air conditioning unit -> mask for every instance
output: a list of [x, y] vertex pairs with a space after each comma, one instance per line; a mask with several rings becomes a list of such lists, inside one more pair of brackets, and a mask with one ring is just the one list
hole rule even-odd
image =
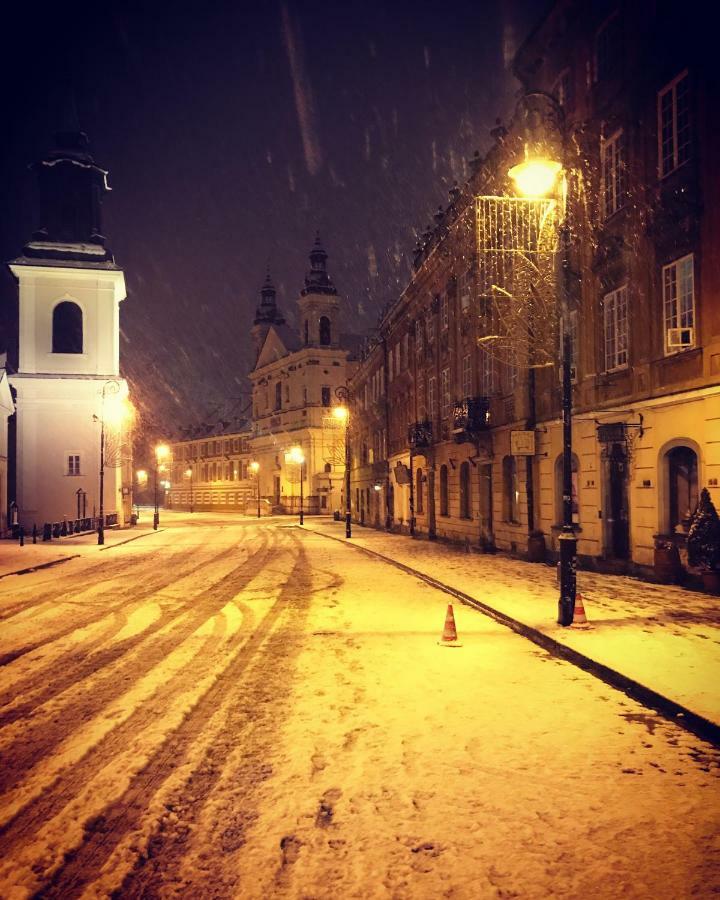
[[684, 328], [670, 328], [667, 332], [667, 347], [674, 349], [694, 346], [694, 328], [690, 327]]

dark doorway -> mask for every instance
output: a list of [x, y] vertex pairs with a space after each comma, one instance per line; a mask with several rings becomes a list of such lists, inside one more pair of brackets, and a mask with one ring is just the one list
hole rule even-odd
[[608, 446], [607, 457], [607, 482], [605, 512], [606, 536], [606, 554], [612, 558], [626, 561], [629, 557], [629, 519], [627, 483], [628, 467], [627, 449], [624, 443], [614, 443]]
[[480, 522], [480, 543], [482, 547], [489, 548], [494, 546], [493, 529], [492, 480], [492, 466], [489, 464], [480, 465], [479, 478]]

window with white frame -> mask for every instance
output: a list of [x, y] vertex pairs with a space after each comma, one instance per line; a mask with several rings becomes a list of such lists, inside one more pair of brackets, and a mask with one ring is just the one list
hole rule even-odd
[[426, 335], [428, 344], [432, 343], [435, 338], [435, 320], [432, 311], [428, 313], [426, 320]]
[[69, 454], [67, 457], [67, 474], [71, 476], [77, 476], [81, 474], [80, 467], [80, 456], [76, 454]]
[[560, 106], [566, 109], [573, 106], [573, 86], [571, 74], [571, 70], [567, 67], [559, 75], [554, 84], [552, 92]]
[[462, 396], [466, 398], [472, 396], [472, 374], [471, 353], [466, 353], [462, 359]]
[[442, 418], [447, 418], [450, 414], [451, 395], [450, 390], [450, 371], [447, 367], [441, 370], [441, 397], [442, 407], [441, 412]]
[[417, 379], [416, 398], [418, 414], [418, 418], [422, 420], [426, 417], [427, 413], [425, 402], [425, 384], [423, 375], [419, 374]]
[[690, 99], [688, 72], [684, 71], [658, 93], [658, 128], [659, 178], [663, 177], [680, 167], [690, 158], [691, 146]]
[[605, 295], [603, 302], [604, 342], [604, 369], [608, 372], [626, 367], [628, 363], [628, 313], [627, 286], [623, 286]]
[[603, 82], [618, 75], [622, 60], [621, 50], [622, 46], [621, 16], [616, 12], [607, 19], [598, 30], [595, 37], [595, 82]]
[[447, 331], [449, 326], [449, 303], [447, 294], [443, 294], [441, 298], [440, 307], [440, 311], [441, 331]]
[[689, 254], [663, 267], [662, 276], [664, 318], [665, 350], [666, 355], [677, 353], [695, 347], [694, 254]]
[[601, 186], [602, 214], [604, 218], [609, 218], [623, 206], [625, 202], [624, 142], [623, 133], [620, 129], [601, 143]]
[[437, 416], [437, 380], [436, 376], [431, 376], [428, 380], [428, 407], [431, 418]]
[[497, 363], [495, 358], [487, 349], [481, 349], [481, 367], [482, 389], [482, 395], [486, 397], [494, 397], [497, 391]]

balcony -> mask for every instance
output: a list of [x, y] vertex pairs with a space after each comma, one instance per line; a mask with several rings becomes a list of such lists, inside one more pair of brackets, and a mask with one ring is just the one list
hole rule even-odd
[[427, 421], [413, 423], [409, 426], [408, 433], [408, 442], [410, 447], [414, 450], [422, 449], [430, 447], [433, 442], [433, 435], [432, 422]]
[[474, 440], [479, 433], [487, 430], [490, 426], [490, 400], [486, 397], [474, 397], [455, 402], [452, 415], [452, 433], [456, 444]]

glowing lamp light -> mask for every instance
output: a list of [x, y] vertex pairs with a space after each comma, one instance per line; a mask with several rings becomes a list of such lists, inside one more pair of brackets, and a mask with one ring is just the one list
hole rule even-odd
[[147, 483], [148, 475], [147, 471], [143, 469], [139, 469], [136, 473], [137, 480], [140, 485]]
[[305, 462], [305, 458], [301, 446], [293, 446], [290, 450], [288, 456], [289, 461], [300, 465]]
[[185, 472], [185, 476], [189, 478], [190, 477], [192, 476], [192, 468], [188, 468]]
[[259, 462], [255, 461], [252, 461], [249, 466], [250, 470], [255, 474], [259, 473], [260, 466]]
[[508, 171], [510, 178], [514, 181], [520, 195], [524, 197], [539, 197], [544, 196], [551, 192], [562, 167], [561, 163], [545, 158], [526, 159]]
[[333, 407], [333, 416], [342, 422], [346, 422], [349, 416], [349, 411], [347, 407], [341, 405]]
[[159, 462], [164, 459], [169, 455], [170, 451], [168, 446], [164, 444], [160, 444], [155, 447], [155, 454], [156, 458]]

